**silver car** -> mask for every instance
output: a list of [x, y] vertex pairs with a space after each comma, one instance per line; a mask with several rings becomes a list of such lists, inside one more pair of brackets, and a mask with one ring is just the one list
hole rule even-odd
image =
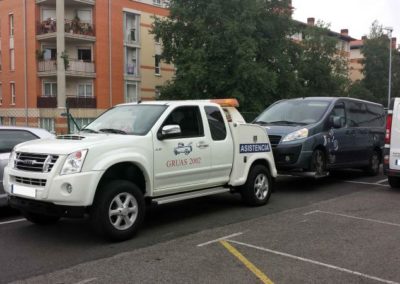
[[54, 137], [54, 135], [44, 129], [38, 128], [23, 127], [5, 126], [0, 126], [0, 180], [0, 207], [6, 206], [8, 202], [7, 195], [4, 190], [3, 185], [3, 177], [4, 169], [8, 162], [10, 154], [12, 150], [17, 144], [25, 142], [30, 140], [48, 138]]

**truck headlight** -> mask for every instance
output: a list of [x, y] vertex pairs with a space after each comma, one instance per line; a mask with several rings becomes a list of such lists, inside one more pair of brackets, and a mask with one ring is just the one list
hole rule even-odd
[[61, 170], [60, 176], [61, 175], [65, 175], [69, 174], [78, 173], [81, 171], [85, 158], [87, 154], [88, 150], [82, 150], [69, 154]]
[[13, 149], [11, 153], [10, 152], [10, 156], [8, 162], [8, 167], [13, 168], [15, 167], [16, 153], [14, 149]]
[[307, 128], [303, 128], [303, 129], [298, 130], [287, 135], [283, 138], [282, 142], [288, 142], [305, 138], [309, 137], [308, 136], [308, 130]]

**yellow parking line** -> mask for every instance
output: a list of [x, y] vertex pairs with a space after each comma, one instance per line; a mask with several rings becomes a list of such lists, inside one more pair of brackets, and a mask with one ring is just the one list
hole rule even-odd
[[221, 240], [220, 243], [233, 255], [238, 259], [265, 284], [273, 284], [273, 282], [260, 270], [254, 265], [245, 257], [235, 248], [225, 240]]

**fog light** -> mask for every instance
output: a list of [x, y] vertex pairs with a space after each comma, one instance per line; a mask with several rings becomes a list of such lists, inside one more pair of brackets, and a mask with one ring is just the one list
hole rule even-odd
[[71, 184], [67, 184], [66, 186], [66, 190], [68, 193], [72, 193], [72, 185]]
[[285, 160], [286, 162], [290, 162], [290, 156], [286, 155], [288, 156], [285, 156]]

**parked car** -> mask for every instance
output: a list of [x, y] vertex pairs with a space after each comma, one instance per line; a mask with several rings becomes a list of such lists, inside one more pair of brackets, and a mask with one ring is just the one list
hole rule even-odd
[[385, 113], [382, 105], [366, 101], [349, 98], [317, 97], [311, 97], [278, 101], [269, 107], [255, 119], [254, 123], [264, 126], [267, 130], [272, 146], [277, 169], [282, 173], [309, 175], [316, 177], [326, 176], [331, 169], [350, 168], [361, 168], [371, 175], [377, 175], [379, 171], [384, 144], [385, 128]]
[[1, 178], [0, 187], [0, 207], [7, 205], [7, 195], [4, 190], [3, 185], [3, 174], [5, 166], [8, 164], [10, 154], [12, 150], [17, 144], [31, 140], [51, 137], [55, 136], [46, 130], [38, 128], [21, 127], [5, 126], [0, 126], [0, 180]]
[[394, 98], [391, 103], [390, 107], [388, 111], [386, 122], [386, 132], [385, 139], [384, 158], [383, 169], [384, 173], [388, 178], [389, 185], [393, 188], [400, 188], [400, 123], [400, 98]]

